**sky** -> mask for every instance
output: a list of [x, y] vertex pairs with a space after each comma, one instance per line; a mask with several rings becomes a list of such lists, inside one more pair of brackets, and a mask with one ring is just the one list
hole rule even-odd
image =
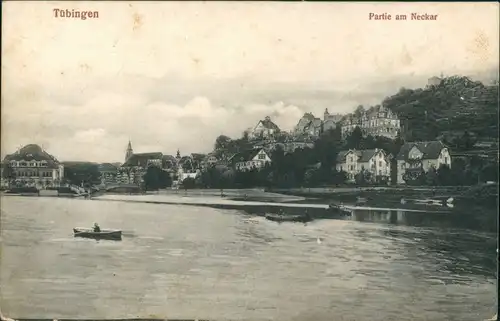
[[[174, 155], [178, 148], [182, 154], [211, 152], [217, 135], [223, 134], [235, 138], [267, 115], [283, 130], [291, 130], [306, 111], [321, 117], [326, 107], [333, 113], [348, 113], [361, 104], [366, 106], [380, 104], [384, 97], [395, 93], [402, 87], [412, 88], [423, 87], [429, 77], [437, 75], [466, 75], [479, 80], [498, 79], [499, 51], [499, 24], [498, 3], [404, 3], [184, 2], [15, 2], [2, 3], [1, 156], [14, 152], [21, 146], [31, 143], [38, 144], [62, 161], [122, 162], [130, 138], [135, 152], [161, 152]], [[369, 13], [409, 14], [414, 13], [438, 14], [437, 21], [369, 21]], [[99, 11], [99, 18], [86, 20], [54, 18], [54, 8]]]

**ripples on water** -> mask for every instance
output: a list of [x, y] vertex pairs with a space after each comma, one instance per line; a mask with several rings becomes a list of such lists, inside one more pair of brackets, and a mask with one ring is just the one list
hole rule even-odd
[[[1, 301], [3, 313], [16, 317], [95, 318], [150, 317], [265, 320], [442, 320], [482, 320], [490, 317], [496, 311], [495, 235], [463, 229], [423, 227], [358, 222], [354, 220], [321, 220], [306, 224], [280, 224], [237, 211], [185, 206], [88, 201], [63, 199], [9, 197], [2, 199]], [[72, 238], [72, 227], [89, 226], [98, 221], [103, 228], [121, 228], [125, 235], [120, 243]], [[356, 213], [358, 217], [367, 217], [362, 213]]]

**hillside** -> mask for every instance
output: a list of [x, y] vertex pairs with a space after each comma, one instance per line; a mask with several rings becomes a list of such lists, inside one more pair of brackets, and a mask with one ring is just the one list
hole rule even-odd
[[444, 78], [439, 85], [416, 89], [407, 89], [403, 88], [396, 94], [385, 99], [382, 104], [398, 114], [404, 127], [404, 135], [407, 140], [431, 140], [444, 135], [463, 135], [465, 131], [477, 140], [498, 140], [498, 84], [486, 86], [480, 82], [471, 80], [466, 77], [453, 76], [448, 78]]

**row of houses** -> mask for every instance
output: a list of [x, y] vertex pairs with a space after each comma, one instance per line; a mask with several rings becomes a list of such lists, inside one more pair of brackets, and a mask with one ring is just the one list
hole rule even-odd
[[[357, 150], [353, 149], [339, 152], [336, 162], [336, 170], [346, 172], [347, 182], [355, 182], [355, 177], [360, 173], [368, 173], [377, 180], [389, 182], [392, 171], [397, 171], [397, 184], [405, 184], [405, 174], [426, 172], [433, 168], [438, 169], [442, 164], [451, 167], [451, 157], [449, 148], [439, 141], [431, 141], [429, 142], [415, 142], [403, 144], [396, 158], [396, 168], [392, 168], [393, 164], [391, 157], [382, 149]], [[122, 182], [131, 183], [143, 175], [149, 164], [156, 164], [176, 178], [178, 184], [188, 177], [195, 178], [203, 171], [212, 166], [218, 166], [228, 168], [232, 168], [237, 171], [246, 171], [254, 169], [258, 170], [272, 163], [272, 150], [258, 147], [237, 153], [226, 159], [219, 159], [213, 154], [205, 155], [197, 154], [181, 157], [179, 152], [175, 158], [160, 153], [138, 154], [132, 154], [120, 168], [125, 169], [134, 169], [138, 176], [131, 179], [128, 175]], [[139, 159], [144, 159], [143, 163], [138, 162]], [[200, 156], [197, 162], [196, 155]]]
[[395, 169], [391, 157], [383, 149], [355, 150], [342, 151], [338, 154], [336, 167], [337, 171], [344, 171], [347, 175], [347, 180], [354, 183], [356, 175], [363, 172], [369, 173], [372, 178], [389, 182], [392, 171], [396, 171], [396, 184], [405, 184], [405, 175], [419, 175], [423, 172], [427, 172], [432, 168], [437, 170], [442, 165], [446, 165], [451, 168], [451, 157], [449, 148], [440, 141], [430, 141], [428, 142], [413, 142], [404, 144], [396, 157]]
[[[116, 164], [106, 163], [98, 165], [102, 184], [140, 184], [148, 166], [154, 165], [169, 173], [174, 180], [174, 184], [178, 184], [187, 178], [196, 178], [203, 171], [210, 167], [232, 168], [238, 171], [245, 171], [253, 169], [260, 169], [273, 162], [271, 150], [263, 148], [257, 148], [237, 153], [225, 159], [219, 159], [213, 154], [192, 154], [185, 156], [181, 156], [178, 150], [176, 157], [159, 153], [134, 153], [129, 141], [124, 164]], [[401, 148], [396, 158], [396, 168], [391, 168], [392, 161], [391, 156], [381, 149], [359, 150], [353, 149], [339, 152], [336, 162], [336, 170], [346, 172], [348, 182], [354, 182], [356, 175], [362, 172], [369, 173], [371, 177], [387, 182], [391, 176], [391, 172], [397, 170], [397, 184], [405, 184], [405, 174], [410, 175], [428, 171], [432, 168], [438, 169], [442, 164], [451, 167], [451, 154], [449, 148], [439, 141], [405, 143]], [[2, 165], [9, 164], [9, 170], [13, 171], [13, 182], [18, 185], [43, 187], [52, 186], [58, 186], [64, 178], [64, 164], [37, 145], [30, 144], [5, 157]], [[8, 175], [4, 175], [5, 166], [2, 166], [2, 186], [7, 186]]]
[[299, 120], [296, 126], [290, 132], [282, 131], [277, 124], [273, 122], [269, 116], [264, 119], [259, 121], [249, 132], [250, 139], [270, 139], [277, 136], [286, 136], [290, 142], [301, 141], [306, 137], [314, 139], [319, 137], [322, 133], [340, 127], [342, 138], [345, 139], [356, 127], [360, 128], [364, 136], [370, 135], [375, 136], [383, 136], [391, 139], [395, 139], [401, 130], [401, 123], [397, 115], [387, 108], [380, 106], [376, 106], [356, 114], [351, 114], [344, 116], [340, 114], [331, 114], [326, 108], [324, 112], [323, 119], [316, 117], [311, 112], [306, 112]]

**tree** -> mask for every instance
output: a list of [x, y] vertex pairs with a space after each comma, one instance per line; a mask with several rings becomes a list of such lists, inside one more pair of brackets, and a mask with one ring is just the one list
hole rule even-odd
[[93, 185], [100, 184], [100, 173], [97, 164], [91, 163], [78, 163], [66, 164], [64, 168], [64, 175], [67, 181], [74, 185], [89, 187]]
[[184, 179], [181, 184], [182, 188], [186, 190], [189, 189], [194, 189], [196, 186], [196, 181], [195, 179], [191, 177], [188, 177]]
[[421, 168], [415, 168], [413, 169], [407, 169], [403, 175], [403, 179], [407, 185], [418, 186], [424, 185], [426, 181], [425, 171]]
[[149, 166], [146, 171], [146, 172], [143, 177], [145, 191], [155, 191], [161, 188], [160, 176], [162, 171], [161, 169], [155, 166]]
[[347, 180], [347, 173], [345, 171], [341, 170], [342, 171], [336, 172], [335, 181], [336, 184], [344, 184]]
[[360, 127], [356, 126], [356, 127], [346, 138], [346, 147], [349, 149], [359, 149], [360, 146], [363, 139], [363, 135], [361, 130]]
[[426, 174], [426, 184], [430, 186], [434, 186], [438, 185], [438, 175], [436, 169], [433, 167], [431, 167]]
[[466, 77], [453, 76], [443, 79], [441, 84], [423, 89], [414, 89], [403, 90], [383, 100], [383, 105], [397, 114], [405, 125], [405, 138], [417, 141], [433, 140], [438, 136], [446, 132], [461, 132], [464, 128], [468, 128], [470, 134], [474, 134], [480, 137], [498, 137], [498, 85], [485, 86], [480, 82], [472, 81]]
[[447, 165], [443, 164], [438, 168], [437, 173], [437, 179], [439, 183], [439, 185], [446, 186], [450, 186], [455, 185], [456, 181], [455, 180], [452, 176], [451, 168]]
[[491, 181], [498, 182], [498, 176], [499, 172], [498, 169], [498, 165], [497, 165], [493, 163], [488, 163], [487, 165], [482, 168], [481, 175], [483, 181]]
[[158, 175], [158, 180], [159, 188], [164, 189], [172, 186], [172, 179], [169, 173], [161, 169], [159, 170], [161, 171], [157, 171]]
[[372, 173], [364, 169], [363, 170], [356, 174], [355, 177], [355, 181], [357, 185], [362, 185], [369, 184], [373, 182], [373, 177]]
[[357, 106], [354, 112], [354, 116], [359, 118], [365, 111], [365, 109], [362, 105], [358, 105], [360, 106]]
[[304, 182], [307, 187], [311, 187], [315, 185], [316, 185], [316, 178], [317, 169], [313, 168], [306, 170], [304, 177]]
[[232, 140], [230, 137], [223, 135], [221, 135], [216, 138], [216, 139], [214, 147], [215, 150], [224, 150], [228, 149]]
[[7, 182], [9, 189], [11, 184], [15, 179], [16, 178], [16, 174], [9, 162], [2, 164], [3, 169], [2, 172], [2, 178], [4, 178]]
[[470, 133], [466, 130], [462, 136], [461, 139], [461, 145], [460, 143], [459, 147], [465, 150], [470, 150], [474, 146], [475, 142], [473, 138]]
[[485, 180], [483, 179], [482, 178], [482, 171], [485, 166], [485, 161], [480, 157], [476, 155], [472, 156], [469, 162], [469, 169], [474, 177], [475, 177], [475, 183], [479, 184], [480, 183]]

